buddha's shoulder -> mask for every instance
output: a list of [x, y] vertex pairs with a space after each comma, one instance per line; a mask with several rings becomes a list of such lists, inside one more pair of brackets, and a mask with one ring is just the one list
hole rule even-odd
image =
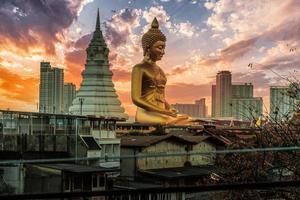
[[144, 62], [136, 64], [133, 68], [134, 71], [142, 71], [150, 69], [149, 68], [149, 64], [147, 63], [142, 63]]

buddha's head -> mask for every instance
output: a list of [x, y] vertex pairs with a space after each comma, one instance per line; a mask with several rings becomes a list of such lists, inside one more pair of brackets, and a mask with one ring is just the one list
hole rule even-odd
[[159, 30], [159, 26], [158, 22], [156, 18], [154, 18], [153, 22], [152, 20], [151, 28], [143, 35], [142, 40], [142, 46], [144, 54], [144, 56], [148, 56], [150, 59], [154, 61], [161, 60], [161, 59], [164, 54], [166, 38], [164, 34]]

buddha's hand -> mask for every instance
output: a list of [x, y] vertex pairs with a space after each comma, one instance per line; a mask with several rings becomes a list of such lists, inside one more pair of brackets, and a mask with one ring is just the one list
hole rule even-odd
[[165, 114], [170, 116], [173, 117], [177, 117], [177, 113], [173, 111], [169, 110], [168, 109], [165, 113]]
[[178, 110], [174, 108], [170, 108], [170, 111], [177, 114], [180, 112]]

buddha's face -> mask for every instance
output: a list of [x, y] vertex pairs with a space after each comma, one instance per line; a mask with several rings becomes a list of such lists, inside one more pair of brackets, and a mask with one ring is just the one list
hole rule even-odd
[[154, 61], [161, 60], [161, 59], [163, 56], [165, 52], [165, 42], [161, 41], [156, 41], [158, 42], [155, 42], [149, 50], [150, 59]]

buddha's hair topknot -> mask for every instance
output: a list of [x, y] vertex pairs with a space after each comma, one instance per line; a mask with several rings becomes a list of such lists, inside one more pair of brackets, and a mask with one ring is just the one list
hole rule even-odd
[[147, 49], [151, 47], [155, 42], [160, 41], [166, 42], [166, 38], [164, 34], [159, 30], [159, 26], [158, 22], [156, 18], [154, 18], [154, 20], [152, 22], [151, 27], [142, 37], [142, 46], [144, 53], [145, 56]]

